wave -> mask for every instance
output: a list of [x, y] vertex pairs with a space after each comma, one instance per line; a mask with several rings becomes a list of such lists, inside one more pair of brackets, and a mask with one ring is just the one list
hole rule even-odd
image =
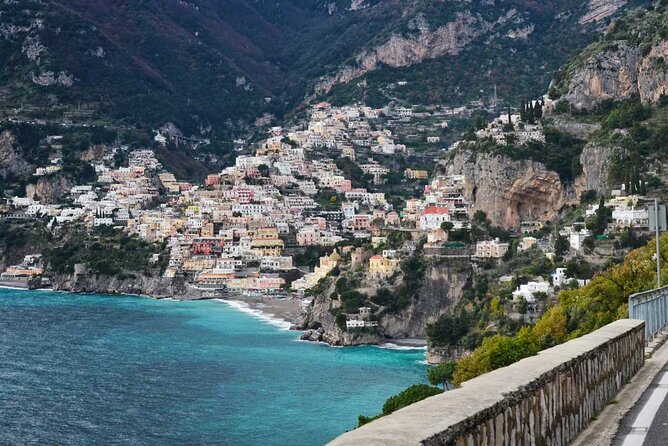
[[338, 345], [333, 345], [328, 343], [324, 341], [313, 341], [301, 339], [296, 339], [293, 341], [297, 342], [301, 342], [311, 344], [324, 346], [332, 348], [353, 348], [351, 347], [344, 346]]
[[6, 285], [0, 285], [0, 289], [20, 290], [23, 291], [31, 291], [27, 288], [23, 287], [17, 287]]
[[213, 300], [225, 303], [236, 310], [243, 312], [284, 331], [288, 331], [292, 325], [292, 323], [283, 319], [277, 317], [273, 314], [264, 312], [250, 307], [248, 303], [242, 301], [219, 299], [213, 299]]
[[426, 351], [428, 347], [424, 346], [419, 346], [399, 345], [392, 343], [383, 343], [385, 344], [376, 345], [377, 349], [378, 348], [403, 351], [416, 350], [421, 350]]

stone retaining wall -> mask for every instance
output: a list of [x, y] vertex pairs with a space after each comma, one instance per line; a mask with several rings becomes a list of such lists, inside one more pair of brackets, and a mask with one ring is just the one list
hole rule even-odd
[[644, 363], [644, 321], [627, 319], [615, 322], [587, 335], [541, 352], [537, 355], [463, 383], [462, 387], [419, 402], [343, 435], [331, 442], [331, 446], [388, 445], [448, 445], [465, 446], [566, 445], [583, 429], [592, 417], [611, 401], [620, 389]]

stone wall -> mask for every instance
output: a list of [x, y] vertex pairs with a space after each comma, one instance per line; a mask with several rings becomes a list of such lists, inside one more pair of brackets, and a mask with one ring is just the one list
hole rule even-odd
[[458, 446], [515, 445], [566, 445], [585, 427], [589, 420], [607, 405], [644, 363], [644, 321], [625, 319], [610, 324], [590, 334], [541, 352], [537, 355], [463, 383], [462, 387], [425, 400], [400, 410], [335, 439], [329, 445], [454, 445]]

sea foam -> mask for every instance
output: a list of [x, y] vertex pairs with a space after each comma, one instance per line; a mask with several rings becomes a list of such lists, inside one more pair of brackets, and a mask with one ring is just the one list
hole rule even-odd
[[404, 351], [412, 350], [422, 350], [426, 351], [428, 347], [424, 346], [419, 346], [399, 345], [392, 343], [385, 343], [383, 344], [377, 345], [376, 347], [384, 349]]
[[246, 302], [232, 300], [218, 299], [214, 299], [214, 300], [225, 303], [236, 310], [246, 313], [256, 318], [285, 331], [289, 330], [292, 324], [284, 319], [278, 318], [273, 314], [263, 312], [260, 310], [251, 308]]

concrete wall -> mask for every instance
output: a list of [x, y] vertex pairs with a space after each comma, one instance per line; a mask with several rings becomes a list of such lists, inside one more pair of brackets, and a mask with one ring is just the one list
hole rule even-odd
[[417, 403], [341, 436], [329, 444], [334, 446], [385, 445], [448, 445], [465, 446], [564, 445], [574, 438], [593, 416], [611, 401], [627, 380], [631, 378], [644, 362], [644, 321], [627, 319], [614, 322], [590, 334], [541, 352], [537, 355], [463, 383], [462, 387]]

